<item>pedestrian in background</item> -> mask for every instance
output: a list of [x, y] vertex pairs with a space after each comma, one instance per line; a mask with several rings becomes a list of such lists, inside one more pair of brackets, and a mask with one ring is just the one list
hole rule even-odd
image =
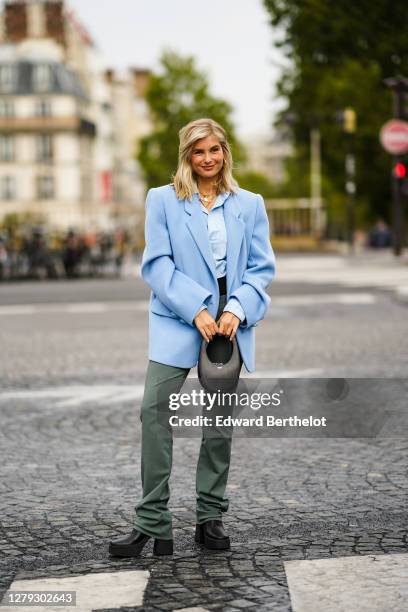
[[[161, 424], [160, 403], [168, 409], [169, 394], [179, 393], [192, 367], [197, 365], [202, 339], [210, 342], [216, 334], [222, 334], [231, 340], [236, 337], [243, 363], [249, 373], [255, 370], [254, 328], [265, 315], [271, 299], [266, 292], [275, 272], [275, 258], [270, 241], [268, 218], [262, 196], [240, 188], [232, 175], [233, 161], [225, 130], [213, 120], [204, 118], [191, 122], [180, 130], [179, 161], [173, 183], [148, 190], [146, 203], [145, 244], [141, 268], [141, 275], [151, 289], [149, 313], [149, 359], [140, 416], [142, 423], [141, 462], [142, 498], [135, 508], [136, 516], [131, 534], [110, 541], [110, 554], [117, 556], [138, 556], [149, 538], [154, 538], [154, 551], [157, 555], [173, 553], [172, 515], [168, 508], [170, 493], [168, 483], [172, 465], [172, 429]], [[196, 541], [211, 549], [225, 549], [230, 547], [230, 540], [224, 529], [221, 516], [228, 510], [229, 500], [225, 495], [231, 455], [231, 434], [218, 437], [207, 436], [204, 427], [196, 474], [197, 507]]]
[[392, 243], [392, 237], [391, 232], [389, 228], [383, 219], [378, 219], [376, 223], [370, 232], [368, 241], [371, 248], [387, 248], [391, 247]]

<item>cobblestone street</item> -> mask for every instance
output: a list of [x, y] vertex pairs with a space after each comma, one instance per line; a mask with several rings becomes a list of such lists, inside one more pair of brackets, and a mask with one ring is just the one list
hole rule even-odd
[[[147, 362], [147, 288], [137, 276], [116, 281], [84, 281], [0, 286], [1, 395], [1, 467], [0, 598], [13, 583], [27, 590], [27, 581], [35, 579], [46, 591], [53, 580], [106, 574], [101, 596], [90, 609], [163, 610], [216, 610], [231, 612], [243, 609], [285, 611], [299, 611], [338, 610], [406, 611], [408, 559], [407, 465], [408, 437], [379, 438], [265, 438], [234, 438], [228, 489], [230, 507], [223, 520], [231, 539], [231, 550], [212, 552], [194, 543], [195, 513], [195, 474], [200, 438], [174, 438], [170, 509], [174, 518], [174, 557], [153, 558], [151, 541], [138, 559], [110, 559], [107, 550], [109, 538], [130, 531], [135, 505], [141, 495], [139, 411]], [[324, 278], [311, 281], [288, 277], [285, 282], [276, 281], [270, 289], [272, 305], [256, 336], [256, 372], [249, 376], [277, 378], [292, 377], [406, 378], [408, 373], [408, 305], [390, 286], [329, 283]], [[135, 571], [135, 599], [122, 602], [109, 593], [115, 573]], [[367, 589], [368, 577], [375, 575], [376, 567], [360, 565], [363, 560], [378, 561], [379, 586]], [[317, 600], [319, 578], [327, 585], [328, 599]], [[334, 603], [345, 590], [344, 608]], [[341, 565], [332, 571], [334, 560]]]

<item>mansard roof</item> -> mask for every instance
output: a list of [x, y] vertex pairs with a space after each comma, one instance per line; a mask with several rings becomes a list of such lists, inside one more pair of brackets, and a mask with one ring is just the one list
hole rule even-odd
[[[8, 61], [0, 60], [0, 71], [3, 66], [13, 66], [13, 73], [12, 82], [5, 89], [0, 78], [0, 94], [19, 95], [26, 95], [63, 94], [86, 99], [88, 98], [77, 73], [58, 62], [44, 61], [28, 61], [24, 60], [16, 61]], [[35, 77], [35, 71], [40, 66], [47, 66], [50, 73], [49, 82], [49, 87], [36, 88]]]

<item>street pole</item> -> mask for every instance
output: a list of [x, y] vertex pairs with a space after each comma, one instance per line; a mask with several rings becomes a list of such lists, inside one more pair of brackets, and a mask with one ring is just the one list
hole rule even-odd
[[310, 195], [312, 208], [311, 212], [312, 216], [312, 230], [315, 235], [317, 234], [319, 238], [321, 237], [323, 220], [322, 218], [321, 201], [321, 156], [320, 131], [318, 127], [312, 127], [310, 131], [310, 173], [311, 177], [310, 184], [311, 191]]
[[[404, 239], [404, 217], [402, 203], [402, 182], [392, 171], [391, 175], [393, 200], [392, 213], [392, 223], [393, 251], [395, 256], [399, 256], [402, 254]], [[408, 79], [401, 76], [396, 76], [398, 77], [385, 79], [384, 82], [393, 91], [393, 111], [395, 119], [405, 119], [404, 104], [404, 94], [408, 89]], [[401, 155], [395, 155], [393, 161], [393, 168], [395, 168], [396, 164], [402, 160]]]
[[345, 189], [347, 194], [346, 227], [348, 250], [349, 254], [354, 254], [355, 209], [355, 195], [356, 191], [355, 174], [355, 165], [354, 136], [356, 129], [356, 114], [353, 108], [348, 107], [343, 110], [343, 128], [345, 132], [347, 140], [347, 151], [345, 159], [345, 177], [346, 175]]
[[355, 158], [353, 148], [352, 136], [350, 135], [348, 139], [349, 141], [349, 151], [346, 155], [345, 161], [346, 181], [347, 205], [347, 238], [349, 254], [354, 254], [354, 239], [355, 217]]
[[[391, 184], [393, 197], [392, 216], [393, 252], [395, 256], [399, 256], [402, 254], [403, 244], [403, 228], [404, 220], [402, 202], [401, 181], [392, 171]], [[394, 156], [394, 166], [401, 160], [401, 156]]]

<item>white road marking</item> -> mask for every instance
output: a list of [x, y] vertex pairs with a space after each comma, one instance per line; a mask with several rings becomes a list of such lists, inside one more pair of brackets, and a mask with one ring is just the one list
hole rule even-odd
[[74, 303], [72, 304], [66, 305], [66, 311], [72, 313], [86, 313], [105, 312], [109, 309], [108, 304], [104, 303]]
[[137, 301], [105, 302], [60, 303], [34, 304], [0, 306], [0, 316], [13, 316], [39, 314], [40, 315], [55, 313], [68, 313], [72, 314], [93, 313], [104, 313], [112, 311], [148, 311], [149, 304], [148, 300]]
[[296, 282], [317, 284], [328, 283], [333, 283], [355, 288], [373, 287], [391, 290], [403, 295], [404, 289], [408, 284], [408, 260], [395, 261], [394, 256], [390, 253], [377, 255], [371, 252], [365, 259], [358, 258], [354, 259], [335, 256], [331, 257], [301, 257], [279, 258], [277, 262], [277, 272], [275, 280], [281, 283], [291, 283]]
[[[15, 305], [0, 306], [0, 316], [17, 316], [42, 315], [62, 313], [73, 314], [94, 314], [118, 311], [136, 311], [147, 312], [149, 309], [149, 300], [137, 300], [133, 301], [107, 302], [58, 303]], [[311, 306], [321, 304], [335, 303], [347, 305], [360, 304], [372, 304], [376, 302], [377, 298], [373, 294], [365, 292], [353, 293], [308, 294], [289, 296], [272, 296], [272, 310], [274, 306], [284, 307]], [[273, 311], [269, 310], [266, 316], [273, 316]]]
[[376, 296], [370, 293], [333, 293], [331, 294], [316, 294], [272, 297], [272, 305], [284, 306], [288, 307], [293, 306], [312, 306], [318, 304], [338, 303], [347, 305], [360, 304], [374, 304], [377, 300]]
[[[77, 408], [89, 404], [96, 406], [122, 404], [126, 402], [137, 402], [143, 398], [144, 390], [144, 383], [133, 385], [100, 385], [96, 384], [53, 387], [38, 389], [5, 389], [0, 391], [0, 404], [18, 400], [23, 403], [17, 403], [15, 407], [22, 406], [24, 402], [36, 402], [38, 409]], [[269, 379], [292, 378], [320, 378], [325, 376], [325, 370], [318, 368], [311, 368], [307, 369], [282, 369], [258, 370], [252, 373], [245, 373], [241, 378]], [[196, 368], [192, 368], [187, 379], [195, 379], [199, 385]]]
[[[364, 257], [350, 258], [342, 256], [310, 256], [278, 257], [275, 281], [282, 283], [294, 282], [311, 283], [332, 283], [355, 287], [375, 287], [399, 291], [408, 285], [408, 259], [400, 258], [400, 261], [396, 261], [392, 253], [379, 253], [369, 252]], [[140, 269], [140, 263], [132, 266], [133, 275], [141, 278]]]
[[286, 561], [284, 564], [293, 612], [359, 612], [406, 612], [408, 599], [408, 554], [385, 554], [379, 555], [352, 556], [327, 559]]
[[[52, 408], [68, 408], [79, 407], [86, 404], [107, 405], [119, 404], [130, 401], [135, 401], [139, 400], [143, 397], [144, 385], [100, 385], [66, 386], [41, 389], [28, 389], [26, 390], [14, 389], [5, 390], [0, 392], [0, 402], [4, 402], [12, 400], [16, 400], [37, 401], [39, 407], [44, 408], [48, 407], [52, 404]], [[50, 400], [47, 405], [43, 400]]]
[[173, 611], [174, 612], [209, 612], [208, 609], [206, 609], [202, 607], [189, 607], [185, 608], [180, 608]]
[[321, 377], [325, 375], [325, 370], [320, 368], [310, 368], [308, 369], [284, 369], [256, 370], [256, 372], [249, 373], [245, 373], [244, 378], [286, 378], [298, 378]]
[[0, 306], [0, 315], [5, 316], [9, 316], [26, 315], [35, 314], [37, 307], [33, 305], [14, 305], [12, 306]]
[[[136, 607], [142, 605], [144, 592], [148, 582], [149, 572], [137, 570], [103, 573], [94, 573], [73, 577], [15, 580], [4, 596], [2, 601], [6, 601], [7, 593], [15, 591], [76, 591], [76, 606], [18, 606], [18, 609], [29, 610], [36, 612], [52, 612], [52, 610], [60, 612], [92, 612], [92, 610], [107, 608], [116, 609], [123, 607]], [[15, 612], [16, 606], [2, 606], [0, 608], [3, 612]]]

